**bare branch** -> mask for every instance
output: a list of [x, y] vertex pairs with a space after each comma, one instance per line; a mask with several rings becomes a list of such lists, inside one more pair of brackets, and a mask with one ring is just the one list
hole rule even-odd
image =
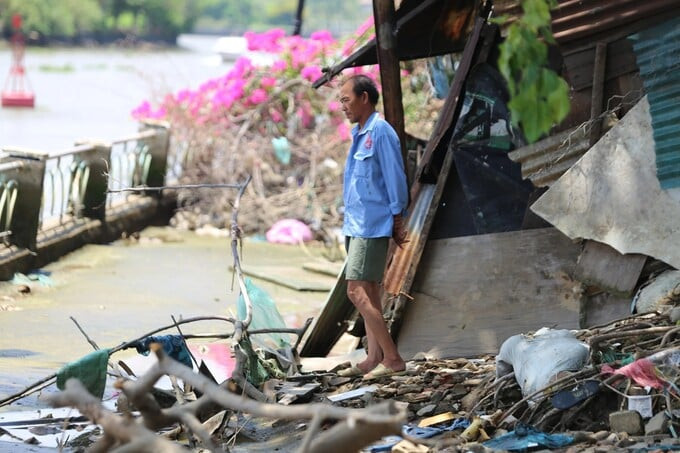
[[214, 184], [190, 184], [166, 186], [156, 186], [152, 187], [148, 186], [139, 186], [120, 189], [109, 189], [105, 192], [110, 193], [133, 192], [143, 192], [154, 191], [171, 190], [194, 189], [226, 189], [224, 188], [233, 189], [239, 189], [242, 187], [238, 184], [222, 184], [216, 183]]

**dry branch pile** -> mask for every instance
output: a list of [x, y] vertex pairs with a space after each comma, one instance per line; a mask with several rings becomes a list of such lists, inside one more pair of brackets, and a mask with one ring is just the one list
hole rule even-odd
[[[331, 112], [325, 106], [332, 105], [336, 95], [335, 89], [326, 87], [314, 92], [306, 80], [294, 79], [285, 82], [271, 94], [269, 100], [224, 122], [197, 125], [179, 114], [172, 123], [172, 155], [181, 162], [183, 169], [180, 182], [184, 184], [226, 183], [242, 180], [252, 174], [253, 180], [244, 197], [239, 222], [245, 233], [263, 233], [275, 222], [284, 218], [295, 218], [308, 224], [321, 239], [329, 237], [329, 229], [340, 226], [342, 219], [342, 174], [349, 144], [347, 132], [351, 126], [339, 111]], [[231, 210], [229, 191], [192, 190], [178, 192], [180, 211], [171, 221], [174, 226], [184, 229], [195, 229], [207, 225], [223, 228], [228, 224], [228, 215]], [[412, 75], [404, 83], [406, 108], [413, 113], [407, 119], [407, 130], [420, 137], [426, 137], [433, 126], [443, 101], [433, 98], [423, 80], [427, 80], [425, 64], [414, 64]], [[291, 160], [287, 163], [277, 156], [273, 140], [286, 140]], [[279, 122], [272, 121], [271, 111], [281, 111], [284, 119]], [[409, 86], [409, 80], [421, 81], [412, 90]], [[338, 134], [338, 130], [345, 130], [345, 135]]]
[[[473, 436], [463, 435], [463, 429], [452, 431], [423, 443], [467, 451], [471, 440], [481, 441], [507, 433], [520, 422], [547, 433], [574, 433], [575, 443], [598, 444], [599, 448], [628, 447], [639, 442], [653, 444], [662, 442], [680, 449], [680, 439], [673, 439], [672, 432], [679, 432], [680, 424], [675, 417], [680, 415], [680, 395], [677, 385], [680, 380], [680, 364], [668, 352], [677, 352], [680, 345], [680, 328], [671, 321], [668, 314], [653, 313], [635, 316], [590, 329], [578, 331], [577, 337], [591, 346], [590, 359], [587, 365], [577, 372], [561, 374], [551, 382], [550, 386], [524, 398], [513, 373], [497, 379], [494, 356], [487, 356], [476, 359], [427, 360], [410, 362], [406, 376], [397, 376], [383, 379], [372, 397], [352, 400], [344, 403], [356, 408], [390, 399], [407, 405], [408, 422], [416, 424], [425, 417], [450, 412], [453, 418], [464, 418], [471, 420], [481, 416], [480, 429], [475, 431]], [[628, 397], [648, 395], [642, 384], [626, 376], [605, 372], [607, 364], [617, 370], [624, 364], [664, 352], [667, 360], [656, 364], [653, 374], [664, 382], [664, 388], [650, 390], [653, 414], [665, 414], [668, 428], [663, 432], [648, 432], [643, 422], [638, 433], [623, 433], [610, 426], [610, 414], [627, 409]], [[555, 408], [551, 399], [559, 392], [566, 391], [578, 395], [578, 390], [588, 380], [599, 383], [594, 394], [565, 409]], [[326, 391], [346, 391], [366, 385], [363, 381], [335, 378], [329, 381]], [[577, 450], [585, 448], [582, 444]]]
[[[266, 401], [243, 397], [248, 393], [240, 368], [233, 379], [218, 385], [167, 357], [156, 347], [159, 363], [136, 381], [120, 380], [116, 385], [125, 397], [126, 406], [138, 411], [140, 416], [134, 417], [128, 409], [121, 415], [106, 410], [75, 381], [70, 382], [66, 390], [51, 397], [51, 404], [58, 406], [73, 406], [103, 428], [103, 433], [90, 447], [90, 451], [153, 451], [174, 451], [179, 445], [158, 434], [158, 430], [173, 429], [193, 446], [221, 452], [234, 439], [231, 420], [239, 420], [239, 414], [273, 419], [304, 422], [306, 433], [298, 438], [299, 451], [347, 451], [348, 445], [356, 450], [390, 434], [398, 434], [416, 444], [424, 444], [437, 451], [469, 451], [475, 445], [507, 433], [521, 424], [531, 426], [545, 433], [567, 433], [574, 438], [572, 446], [575, 450], [659, 446], [680, 448], [680, 440], [670, 437], [680, 426], [676, 420], [680, 407], [677, 383], [680, 378], [680, 370], [674, 356], [666, 354], [666, 359], [654, 362], [654, 372], [646, 376], [639, 374], [628, 376], [605, 372], [607, 365], [619, 370], [624, 363], [637, 363], [642, 359], [680, 350], [680, 328], [665, 314], [654, 313], [636, 316], [577, 332], [577, 337], [591, 346], [589, 363], [579, 371], [559, 375], [544, 389], [524, 397], [512, 373], [497, 380], [494, 357], [416, 360], [409, 362], [406, 375], [387, 377], [372, 382], [338, 376], [334, 373], [298, 374], [288, 382], [270, 381], [254, 391], [267, 393]], [[611, 414], [625, 410], [628, 397], [648, 395], [639, 380], [651, 377], [660, 383], [660, 388], [650, 390], [651, 412], [662, 419], [661, 428], [652, 428], [641, 423], [637, 432], [627, 433], [613, 425]], [[181, 397], [170, 407], [162, 407], [153, 397], [152, 385], [164, 374], [176, 377], [194, 389], [199, 399]], [[414, 426], [425, 418], [445, 414], [441, 427], [461, 418], [471, 422], [470, 427], [447, 430], [429, 439], [414, 437], [401, 430], [404, 423]], [[272, 404], [273, 399], [284, 400], [288, 394], [286, 389], [304, 387], [306, 383], [315, 390], [310, 404]], [[331, 404], [327, 397], [370, 386], [377, 386], [373, 391]], [[554, 396], [567, 391], [576, 397], [573, 406], [561, 409], [555, 407]], [[598, 387], [580, 399], [574, 390], [586, 382], [595, 382]], [[234, 343], [248, 332], [240, 322], [235, 321]], [[218, 424], [208, 417], [224, 409]]]

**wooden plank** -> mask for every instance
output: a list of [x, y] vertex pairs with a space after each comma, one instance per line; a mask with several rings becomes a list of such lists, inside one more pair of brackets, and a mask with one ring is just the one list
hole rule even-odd
[[399, 56], [397, 54], [397, 44], [395, 24], [395, 9], [393, 0], [373, 0], [374, 21], [376, 33], [376, 46], [379, 68], [382, 89], [382, 93], [390, 93], [382, 97], [385, 116], [386, 121], [392, 125], [400, 139], [402, 160], [405, 167], [407, 159], [406, 140], [402, 94]]
[[398, 341], [399, 350], [406, 359], [421, 351], [436, 357], [460, 357], [497, 352], [503, 341], [511, 335], [535, 330], [541, 327], [578, 328], [580, 283], [570, 279], [578, 257], [579, 247], [553, 228], [548, 228], [428, 241], [414, 285], [414, 300], [407, 307]]
[[[333, 282], [331, 278], [319, 276], [315, 277], [308, 273], [300, 270], [298, 267], [264, 266], [249, 266], [242, 268], [243, 273], [248, 276], [272, 283], [298, 291], [327, 292], [333, 288]], [[234, 267], [230, 265], [230, 271]]]
[[346, 330], [347, 326], [345, 321], [349, 319], [355, 311], [354, 305], [350, 301], [347, 296], [347, 282], [345, 278], [345, 269], [343, 265], [342, 271], [330, 293], [319, 316], [312, 327], [309, 335], [300, 351], [300, 356], [305, 357], [317, 357], [327, 355], [335, 344]]
[[304, 270], [325, 275], [335, 278], [339, 275], [342, 269], [342, 263], [324, 262], [306, 262], [308, 263], [303, 263], [302, 267]]
[[640, 254], [629, 254], [623, 255], [611, 247], [601, 242], [587, 240], [577, 263], [574, 275], [576, 279], [586, 284], [595, 286], [614, 295], [625, 297], [631, 296], [638, 280], [647, 257]]
[[582, 313], [582, 327], [585, 328], [600, 325], [619, 319], [630, 316], [631, 298], [615, 296], [605, 292], [585, 298], [583, 306], [584, 313]]
[[[595, 42], [586, 48], [581, 49], [569, 52], [563, 55], [563, 60], [567, 78], [571, 87], [576, 91], [588, 90], [592, 87], [595, 62]], [[609, 41], [607, 45], [606, 67], [605, 74], [605, 82], [609, 82], [620, 77], [625, 75], [638, 73], [635, 55], [631, 43], [627, 38], [614, 41]]]

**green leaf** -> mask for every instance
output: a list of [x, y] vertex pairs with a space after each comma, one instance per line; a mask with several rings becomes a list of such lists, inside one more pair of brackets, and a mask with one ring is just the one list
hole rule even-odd
[[508, 28], [505, 41], [499, 46], [500, 53], [498, 61], [498, 69], [506, 80], [510, 96], [509, 107], [513, 124], [519, 125], [529, 142], [537, 140], [566, 117], [569, 111], [569, 88], [566, 82], [554, 72], [546, 67], [548, 63], [548, 48], [546, 43], [555, 43], [554, 38], [550, 29], [551, 23], [550, 9], [558, 4], [554, 0], [522, 0], [523, 16]]

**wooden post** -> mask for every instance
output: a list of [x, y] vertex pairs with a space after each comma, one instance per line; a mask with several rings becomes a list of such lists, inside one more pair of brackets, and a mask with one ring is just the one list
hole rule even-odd
[[407, 161], [407, 155], [405, 139], [404, 115], [400, 77], [400, 71], [395, 32], [395, 12], [393, 0], [373, 0], [374, 20], [376, 32], [377, 52], [381, 80], [385, 118], [394, 128], [400, 138], [402, 158], [405, 166]]
[[607, 43], [603, 42], [597, 42], [596, 49], [593, 74], [593, 80], [591, 100], [591, 114], [590, 118], [592, 123], [590, 137], [590, 145], [592, 146], [599, 140], [601, 133], [601, 125], [602, 121], [599, 117], [602, 112], [603, 95], [606, 69], [607, 47]]

